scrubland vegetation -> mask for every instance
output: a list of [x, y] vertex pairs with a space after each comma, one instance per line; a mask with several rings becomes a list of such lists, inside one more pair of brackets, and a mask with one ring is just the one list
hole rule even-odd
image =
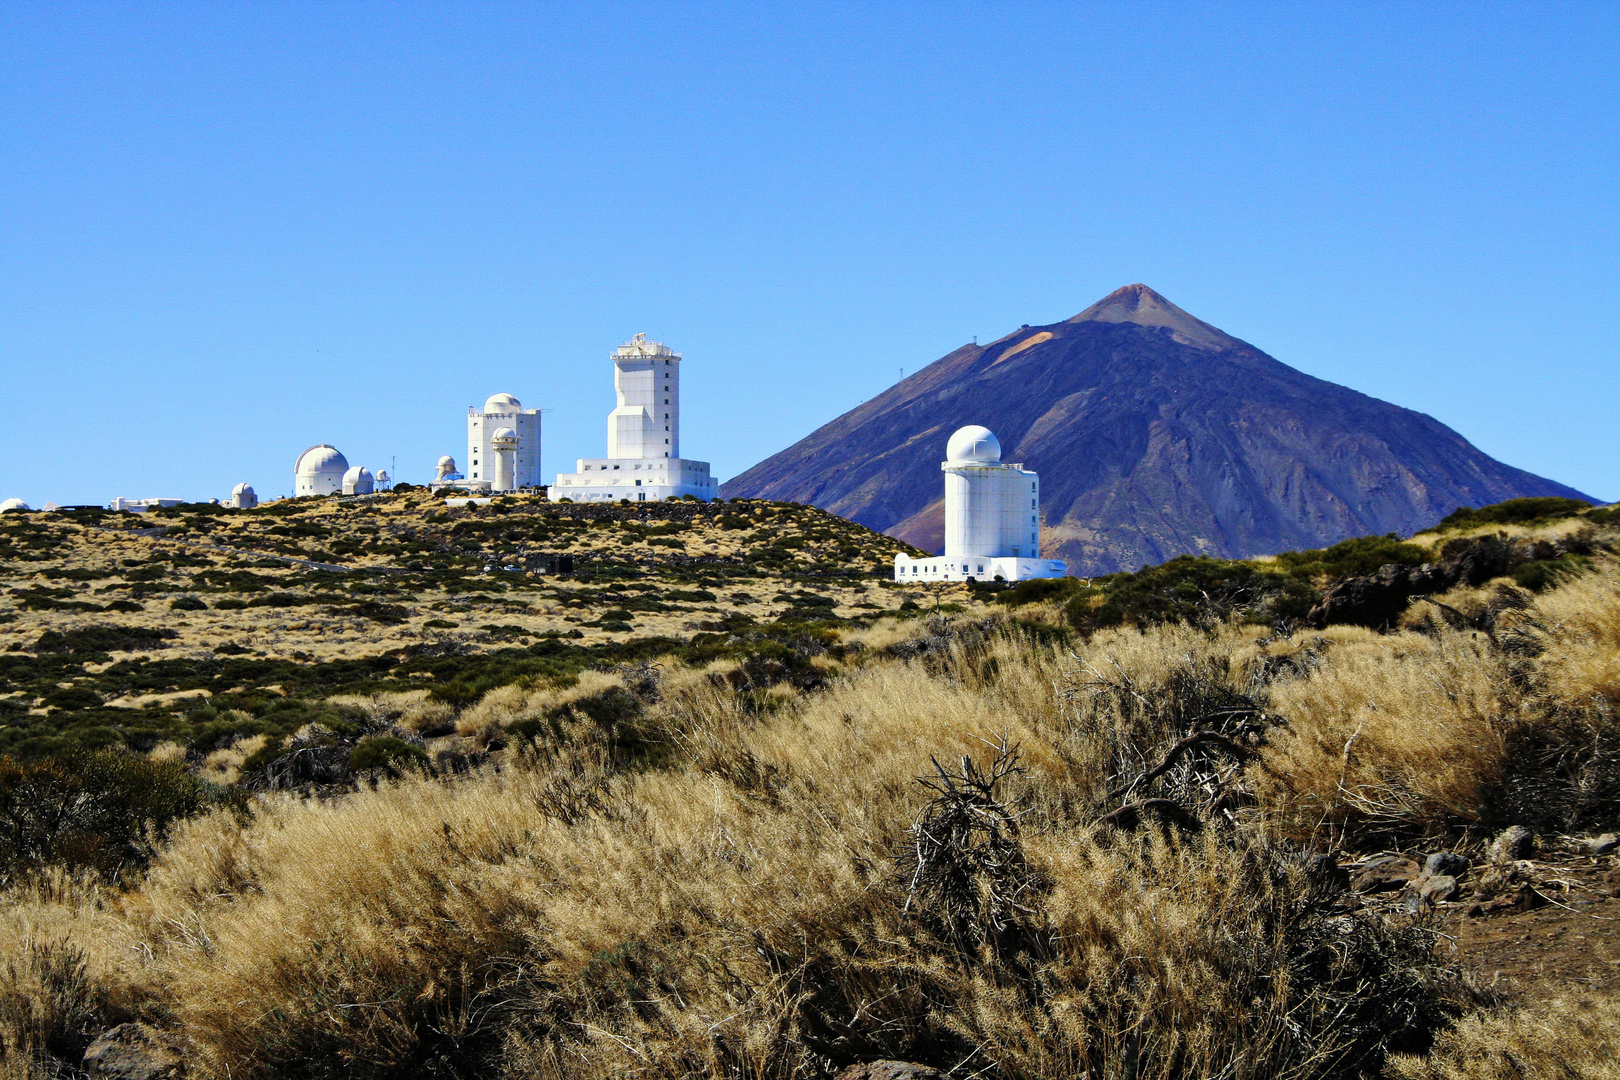
[[[107, 706], [45, 703], [58, 690], [112, 694], [115, 664], [57, 640], [114, 622], [89, 611], [16, 635], [32, 681], [12, 681], [13, 723], [29, 733], [0, 764], [0, 830], [7, 891], [0, 922], [0, 1076], [58, 1076], [99, 1032], [126, 1022], [197, 1077], [816, 1077], [874, 1058], [925, 1062], [959, 1077], [1453, 1078], [1612, 1075], [1620, 1004], [1581, 985], [1529, 1001], [1471, 976], [1430, 903], [1377, 904], [1347, 888], [1346, 868], [1391, 851], [1446, 848], [1479, 862], [1479, 900], [1525, 887], [1526, 863], [1492, 862], [1485, 844], [1509, 824], [1532, 827], [1549, 847], [1620, 823], [1620, 540], [1603, 510], [1506, 504], [1406, 540], [1381, 537], [1245, 564], [1183, 559], [1130, 576], [929, 595], [881, 588], [858, 559], [841, 569], [782, 525], [776, 566], [728, 552], [701, 563], [615, 560], [544, 587], [595, 602], [658, 593], [706, 611], [683, 633], [547, 637], [531, 612], [529, 638], [459, 635], [456, 649], [281, 659], [276, 641], [248, 638], [258, 669], [212, 659], [206, 705], [166, 697], [150, 727], [105, 721], [117, 740], [43, 733]], [[1322, 621], [1329, 599], [1396, 566], [1451, 584], [1378, 626]], [[200, 657], [205, 629], [154, 624], [139, 662], [154, 696], [185, 691], [179, 674], [151, 674], [171, 651]], [[835, 531], [804, 509], [724, 506], [705, 512], [760, 520], [762, 510]], [[441, 602], [424, 581], [402, 606], [413, 628]], [[880, 543], [847, 526], [829, 542], [877, 553]], [[18, 576], [14, 599], [41, 587]]]

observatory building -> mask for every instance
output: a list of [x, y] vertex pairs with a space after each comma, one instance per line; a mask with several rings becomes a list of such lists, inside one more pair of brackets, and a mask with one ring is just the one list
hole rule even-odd
[[1002, 463], [1000, 441], [986, 428], [974, 425], [961, 428], [948, 440], [947, 459], [940, 465], [945, 475], [945, 548], [943, 556], [915, 559], [899, 553], [895, 559], [895, 581], [1009, 581], [1064, 576], [1067, 569], [1063, 561], [1039, 558], [1039, 495], [1037, 474], [1018, 464]]
[[464, 483], [455, 486], [492, 491], [510, 491], [541, 486], [540, 460], [541, 438], [540, 412], [536, 409], [524, 410], [519, 400], [511, 394], [497, 393], [487, 399], [481, 411], [475, 407], [468, 408], [468, 469]]
[[227, 505], [237, 509], [250, 509], [256, 507], [258, 502], [256, 493], [250, 485], [244, 482], [238, 484], [234, 487]]
[[549, 496], [555, 501], [566, 497], [574, 501], [654, 501], [688, 495], [710, 500], [718, 495], [718, 485], [711, 475], [709, 463], [680, 457], [680, 355], [659, 342], [648, 342], [645, 334], [639, 334], [616, 350], [612, 356], [617, 406], [608, 417], [606, 459], [577, 459], [577, 472], [559, 474]]
[[349, 469], [349, 463], [342, 454], [329, 444], [318, 444], [301, 453], [295, 463], [295, 497], [312, 496], [327, 496], [341, 491], [345, 474]]

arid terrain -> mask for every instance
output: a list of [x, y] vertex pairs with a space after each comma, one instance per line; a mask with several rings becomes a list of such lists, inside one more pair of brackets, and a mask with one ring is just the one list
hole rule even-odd
[[1132, 574], [932, 590], [884, 581], [896, 543], [807, 506], [758, 502], [587, 507], [514, 499], [461, 510], [409, 490], [365, 500], [295, 500], [242, 513], [183, 506], [161, 516], [6, 514], [0, 521], [6, 604], [0, 608], [0, 1076], [390, 1077], [1097, 1078], [1608, 1077], [1620, 1050], [1620, 524], [1614, 511], [1563, 499], [1521, 500], [1457, 514], [1415, 537], [1378, 536], [1246, 562], [1185, 557]]

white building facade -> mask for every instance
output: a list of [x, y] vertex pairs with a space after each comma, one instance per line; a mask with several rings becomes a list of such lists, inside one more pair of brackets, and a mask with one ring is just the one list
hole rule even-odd
[[566, 498], [576, 502], [620, 501], [653, 501], [689, 495], [708, 500], [718, 496], [718, 482], [711, 476], [709, 463], [680, 457], [680, 369], [682, 357], [660, 342], [647, 342], [643, 333], [616, 349], [612, 357], [617, 405], [607, 418], [607, 458], [577, 460], [575, 473], [560, 473], [549, 493], [553, 501]]
[[538, 409], [523, 410], [521, 402], [511, 394], [498, 393], [487, 399], [481, 411], [475, 407], [468, 408], [468, 462], [465, 488], [493, 491], [510, 491], [541, 486], [541, 417]]
[[945, 548], [943, 556], [915, 559], [902, 554], [895, 556], [895, 581], [1009, 581], [1064, 576], [1068, 569], [1063, 561], [1039, 557], [1039, 475], [1018, 464], [1002, 463], [1000, 441], [986, 428], [977, 425], [960, 428], [947, 443], [947, 459], [941, 466], [945, 481]]

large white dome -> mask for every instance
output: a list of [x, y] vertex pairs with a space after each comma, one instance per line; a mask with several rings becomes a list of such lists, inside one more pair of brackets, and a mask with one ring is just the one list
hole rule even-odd
[[493, 413], [513, 413], [521, 411], [522, 407], [521, 402], [513, 395], [506, 393], [497, 393], [487, 399], [483, 410], [486, 414]]
[[248, 484], [244, 482], [238, 484], [233, 488], [232, 495], [234, 496], [251, 495], [255, 494], [254, 489]]
[[345, 456], [328, 444], [319, 444], [308, 449], [299, 456], [295, 465], [295, 475], [310, 477], [327, 474], [335, 471], [339, 479], [349, 466]]
[[328, 444], [319, 444], [302, 453], [295, 464], [295, 496], [323, 496], [333, 494], [341, 489], [343, 477], [349, 466], [345, 456]]
[[950, 438], [947, 449], [947, 460], [953, 462], [976, 462], [988, 464], [1000, 463], [1002, 450], [998, 438], [987, 428], [975, 424], [959, 428]]
[[9, 498], [0, 503], [0, 513], [11, 511], [27, 511], [31, 509], [21, 498]]

